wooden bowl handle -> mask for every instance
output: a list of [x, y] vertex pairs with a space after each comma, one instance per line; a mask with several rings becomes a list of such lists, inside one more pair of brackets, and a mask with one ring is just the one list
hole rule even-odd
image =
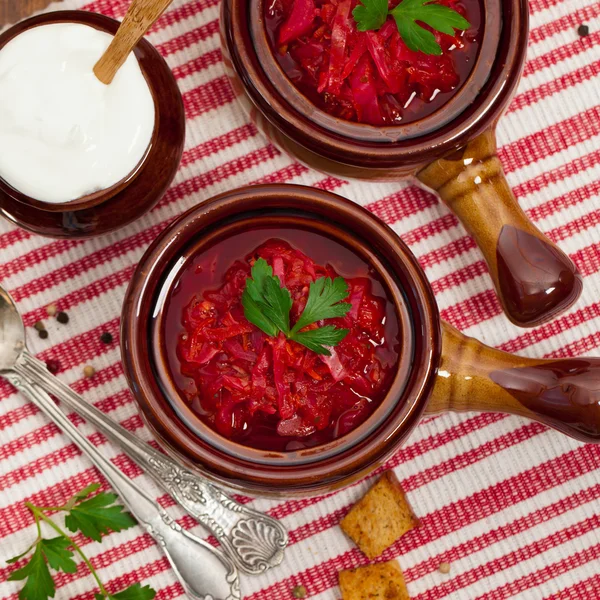
[[489, 347], [472, 338], [466, 336], [447, 323], [443, 323], [442, 357], [435, 384], [426, 412], [433, 413], [448, 411], [479, 411], [502, 412], [525, 416], [545, 424], [583, 442], [600, 443], [600, 358], [540, 359], [529, 359], [506, 353]]
[[573, 262], [532, 224], [518, 204], [507, 182], [499, 159], [496, 154], [495, 134], [491, 129], [474, 139], [466, 146], [450, 156], [437, 160], [416, 174], [419, 180], [437, 193], [456, 215], [479, 246], [487, 263], [497, 293], [506, 314], [514, 324], [525, 327], [534, 326], [549, 320], [572, 305], [578, 298], [582, 289], [582, 280]]

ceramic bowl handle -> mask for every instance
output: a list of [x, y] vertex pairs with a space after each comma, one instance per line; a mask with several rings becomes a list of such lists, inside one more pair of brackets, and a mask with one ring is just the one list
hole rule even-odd
[[502, 412], [520, 415], [539, 421], [578, 440], [591, 443], [600, 443], [600, 358], [540, 359], [529, 359], [506, 353], [489, 347], [472, 338], [466, 337], [450, 325], [443, 323], [443, 341], [442, 358], [433, 392], [426, 410], [429, 414], [446, 411], [479, 411]]
[[518, 204], [506, 180], [501, 163], [496, 154], [495, 133], [490, 130], [471, 141], [468, 145], [450, 156], [438, 160], [421, 170], [417, 176], [420, 181], [436, 192], [460, 220], [479, 246], [485, 258], [498, 295], [505, 312], [512, 322], [519, 326], [533, 326], [549, 320], [572, 305], [578, 298], [582, 288], [581, 278], [572, 261], [533, 225]]

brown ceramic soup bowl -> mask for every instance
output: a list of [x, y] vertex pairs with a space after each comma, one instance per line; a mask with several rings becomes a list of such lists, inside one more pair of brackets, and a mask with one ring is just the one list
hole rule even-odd
[[[162, 445], [187, 466], [230, 488], [259, 495], [309, 495], [340, 487], [361, 477], [391, 456], [403, 443], [424, 413], [473, 410], [507, 412], [533, 418], [584, 442], [600, 442], [600, 359], [542, 360], [518, 357], [489, 348], [440, 321], [434, 295], [414, 256], [389, 227], [361, 207], [334, 194], [307, 187], [283, 185], [246, 187], [214, 198], [184, 214], [157, 238], [142, 258], [131, 281], [123, 307], [121, 339], [125, 373], [144, 418]], [[165, 307], [177, 286], [178, 274], [217, 240], [233, 240], [237, 233], [272, 227], [275, 234], [289, 226], [317, 232], [345, 246], [368, 263], [386, 287], [402, 330], [401, 357], [385, 397], [367, 420], [347, 434], [322, 445], [290, 451], [258, 450], [224, 438], [196, 417], [176, 391], [167, 364], [167, 354], [173, 350], [165, 346]]]
[[222, 45], [226, 68], [236, 94], [259, 128], [280, 148], [308, 166], [342, 178], [357, 178], [375, 181], [412, 177], [429, 190], [436, 192], [457, 216], [481, 249], [503, 308], [512, 322], [520, 326], [533, 326], [549, 320], [572, 305], [581, 294], [582, 280], [573, 262], [534, 226], [519, 206], [507, 183], [496, 151], [495, 128], [498, 120], [515, 92], [525, 60], [528, 32], [528, 0], [481, 0], [483, 20], [479, 50], [469, 76], [448, 101], [427, 117], [405, 124], [380, 127], [356, 123], [333, 117], [313, 105], [290, 81], [274, 57], [268, 41], [263, 14], [265, 0], [223, 0], [221, 22]]
[[[128, 177], [109, 188], [69, 202], [50, 204], [27, 196], [15, 189], [0, 177], [0, 214], [20, 227], [45, 236], [80, 238], [105, 234], [131, 223], [153, 207], [165, 193], [177, 170], [182, 154], [185, 135], [185, 118], [182, 98], [172, 73], [164, 60], [153, 46], [147, 40], [141, 40], [134, 51], [155, 103], [155, 125], [150, 144], [142, 160]], [[0, 35], [0, 49], [23, 31], [42, 25], [67, 22], [81, 23], [114, 35], [119, 27], [119, 22], [99, 14], [82, 11], [58, 11], [33, 17], [18, 23]]]

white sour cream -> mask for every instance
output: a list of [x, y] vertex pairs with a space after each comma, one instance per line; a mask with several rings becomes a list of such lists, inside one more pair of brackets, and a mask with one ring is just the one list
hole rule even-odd
[[17, 190], [37, 200], [50, 203], [68, 202], [110, 187], [124, 179], [134, 170], [146, 153], [154, 128], [155, 110], [152, 95], [135, 56], [131, 54], [110, 85], [104, 85], [94, 75], [93, 68], [113, 37], [84, 24], [62, 23], [39, 26], [21, 33], [0, 50], [0, 177]]

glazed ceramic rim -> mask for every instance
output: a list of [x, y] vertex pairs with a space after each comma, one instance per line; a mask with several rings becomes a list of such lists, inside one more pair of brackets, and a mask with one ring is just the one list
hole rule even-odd
[[[510, 100], [517, 86], [526, 57], [528, 25], [528, 0], [501, 0], [503, 10], [501, 40], [498, 50], [489, 61], [490, 76], [473, 102], [448, 123], [429, 133], [394, 143], [383, 143], [363, 140], [358, 136], [343, 135], [316, 124], [295, 107], [275, 86], [263, 69], [253, 42], [248, 5], [259, 0], [224, 0], [222, 7], [222, 39], [230, 59], [225, 65], [237, 75], [250, 99], [260, 113], [280, 132], [299, 145], [328, 159], [357, 167], [381, 169], [402, 167], [415, 170], [437, 158], [464, 146], [467, 142], [495, 124]], [[380, 130], [369, 126], [352, 124], [357, 131]], [[494, 29], [490, 11], [484, 18], [487, 28]], [[389, 127], [392, 130], [410, 128], [411, 124]], [[484, 0], [485, 6], [495, 5], [496, 0]], [[296, 90], [294, 96], [296, 103], [300, 94]], [[485, 60], [480, 49], [479, 61]], [[266, 50], [271, 51], [265, 38]]]
[[[255, 213], [238, 215], [235, 220], [224, 222], [216, 227], [203, 228], [203, 234], [193, 241], [188, 242], [171, 262], [172, 267], [164, 269], [168, 273], [163, 280], [163, 285], [155, 294], [152, 313], [159, 316], [152, 321], [150, 355], [154, 371], [158, 376], [165, 397], [180, 397], [180, 402], [173, 402], [174, 410], [194, 433], [230, 456], [237, 456], [241, 446], [250, 461], [270, 465], [276, 453], [282, 466], [303, 465], [333, 457], [340, 453], [340, 440], [318, 446], [318, 454], [313, 447], [300, 451], [264, 451], [231, 441], [210, 428], [186, 405], [177, 387], [170, 369], [164, 366], [168, 363], [168, 352], [165, 339], [165, 316], [164, 306], [176, 287], [182, 273], [196, 257], [210, 251], [214, 245], [256, 229], [269, 229], [276, 238], [278, 229], [287, 227], [322, 234], [328, 238], [330, 225], [324, 221], [291, 213], [280, 212], [270, 215], [267, 210], [264, 214]], [[404, 294], [386, 266], [377, 254], [367, 247], [354, 248], [355, 239], [350, 231], [337, 230], [336, 240], [362, 259], [367, 264], [377, 272], [385, 289], [390, 291], [390, 299], [393, 303], [402, 341], [402, 351], [395, 366], [396, 373], [387, 393], [389, 397], [402, 397], [414, 358], [414, 342], [415, 334], [410, 314], [404, 300]], [[348, 433], [343, 440], [345, 445], [355, 445], [368, 437], [394, 411], [395, 405], [383, 401], [364, 424]]]
[[[0, 176], [0, 188], [18, 202], [25, 204], [46, 212], [54, 212], [77, 211], [89, 209], [107, 201], [130, 184], [140, 173], [150, 160], [156, 151], [159, 131], [159, 104], [157, 99], [159, 90], [155, 90], [151, 80], [142, 64], [138, 63], [152, 96], [155, 112], [154, 126], [150, 141], [141, 159], [128, 175], [108, 188], [98, 191], [70, 201], [52, 203], [41, 201], [21, 192]], [[102, 14], [76, 10], [61, 10], [34, 16], [23, 20], [8, 29], [0, 35], [0, 51], [9, 42], [25, 31], [46, 25], [69, 22], [86, 25], [103, 32], [115, 33], [120, 23]], [[143, 50], [157, 52], [147, 40], [142, 40], [138, 43], [144, 45]], [[100, 27], [95, 23], [91, 22], [89, 15], [100, 18], [104, 23], [105, 27]], [[136, 47], [133, 52], [138, 56], [142, 50]]]
[[[160, 440], [179, 460], [231, 487], [259, 492], [301, 490], [323, 487], [324, 483], [337, 484], [359, 476], [384, 460], [401, 444], [417, 423], [425, 407], [437, 368], [441, 349], [440, 321], [432, 291], [415, 258], [392, 230], [363, 208], [334, 194], [308, 187], [285, 185], [247, 186], [221, 195], [185, 213], [156, 239], [139, 262], [125, 297], [121, 328], [122, 353], [126, 377], [147, 423]], [[390, 275], [401, 281], [416, 328], [423, 333], [415, 338], [415, 355], [402, 400], [387, 397], [382, 404], [393, 404], [392, 416], [362, 440], [350, 434], [331, 444], [301, 451], [290, 461], [289, 453], [260, 451], [229, 442], [238, 452], [224, 452], [209, 442], [217, 434], [205, 426], [207, 435], [201, 439], [180, 419], [171, 402], [166, 397], [152, 357], [152, 329], [150, 325], [156, 304], [156, 296], [178, 257], [202, 231], [217, 229], [219, 224], [251, 214], [262, 215], [294, 212], [324, 221], [333, 209], [340, 227], [347, 227], [387, 262]], [[336, 450], [320, 457], [322, 448]], [[371, 426], [369, 420], [358, 429]]]
[[333, 116], [315, 106], [289, 79], [273, 55], [267, 36], [264, 15], [264, 4], [266, 0], [252, 0], [257, 6], [250, 11], [251, 31], [254, 47], [262, 70], [295, 112], [312, 121], [317, 125], [341, 136], [368, 142], [380, 143], [400, 142], [425, 135], [439, 129], [457, 117], [473, 103], [488, 79], [491, 66], [485, 57], [490, 55], [495, 56], [500, 40], [502, 26], [501, 19], [488, 17], [501, 14], [501, 0], [480, 0], [483, 34], [474, 63], [467, 78], [455, 92], [449, 100], [428, 116], [405, 124], [378, 126], [353, 122]]

